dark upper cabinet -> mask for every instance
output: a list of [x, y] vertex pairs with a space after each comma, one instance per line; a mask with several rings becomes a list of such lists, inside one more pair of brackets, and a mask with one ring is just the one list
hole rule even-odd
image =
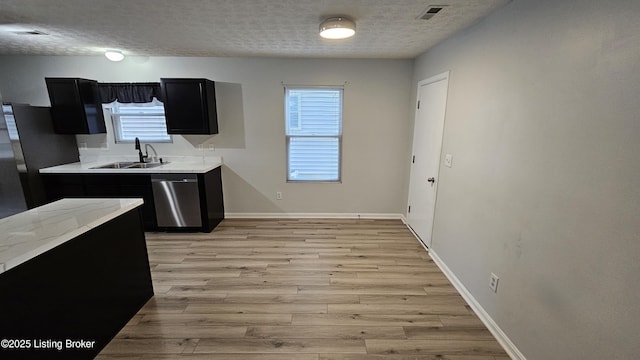
[[102, 108], [99, 98], [97, 81], [78, 78], [45, 78], [46, 83], [51, 105], [51, 113], [55, 131], [61, 134], [91, 134], [106, 133], [106, 128]]
[[161, 86], [167, 126], [167, 130], [169, 134], [218, 134], [218, 126], [215, 87], [215, 82], [206, 79], [164, 78], [161, 81]]

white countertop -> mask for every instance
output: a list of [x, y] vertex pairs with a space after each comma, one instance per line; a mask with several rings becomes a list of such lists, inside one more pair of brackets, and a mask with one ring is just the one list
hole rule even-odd
[[17, 266], [102, 224], [143, 204], [142, 199], [63, 199], [58, 201], [5, 218], [0, 219], [0, 274], [5, 271]]
[[110, 160], [91, 162], [80, 162], [62, 165], [40, 169], [40, 173], [48, 173], [52, 174], [59, 173], [79, 173], [88, 174], [121, 173], [139, 174], [166, 173], [205, 173], [221, 166], [223, 161], [220, 158], [215, 157], [196, 160], [184, 161], [186, 160], [171, 161], [163, 165], [151, 168], [137, 169], [94, 169], [92, 168], [115, 162]]

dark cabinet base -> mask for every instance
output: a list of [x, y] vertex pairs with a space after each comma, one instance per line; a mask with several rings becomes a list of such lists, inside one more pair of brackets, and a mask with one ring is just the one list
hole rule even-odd
[[126, 213], [0, 275], [0, 339], [18, 340], [11, 345], [18, 345], [22, 348], [0, 348], [0, 359], [93, 359], [101, 350], [153, 295], [153, 291], [146, 246], [138, 208]]
[[224, 218], [224, 210], [221, 174], [221, 166], [204, 174], [199, 175], [199, 180], [201, 203], [201, 211], [203, 215], [203, 231], [208, 232], [212, 231]]
[[49, 201], [54, 201], [63, 198], [142, 198], [144, 202], [142, 208], [142, 217], [145, 231], [152, 231], [211, 232], [224, 218], [224, 205], [221, 174], [221, 166], [210, 171], [197, 175], [201, 219], [202, 227], [158, 227], [156, 217], [155, 202], [151, 182], [151, 174], [42, 174], [45, 190]]
[[156, 222], [153, 197], [151, 190], [150, 175], [136, 174], [42, 174], [45, 190], [49, 201], [54, 201], [64, 198], [142, 198], [144, 202], [142, 209], [142, 217], [145, 230], [151, 231], [156, 229]]

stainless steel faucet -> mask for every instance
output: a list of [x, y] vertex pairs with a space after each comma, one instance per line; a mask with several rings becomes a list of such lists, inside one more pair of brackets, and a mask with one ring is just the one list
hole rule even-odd
[[158, 158], [158, 154], [154, 147], [149, 144], [145, 144], [145, 156], [148, 160], [149, 156], [148, 152], [150, 147], [151, 151], [152, 149], [155, 156], [151, 158], [153, 162], [158, 160], [154, 160]]

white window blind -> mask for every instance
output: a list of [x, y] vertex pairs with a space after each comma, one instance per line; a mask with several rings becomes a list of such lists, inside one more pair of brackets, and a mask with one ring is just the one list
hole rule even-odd
[[12, 106], [8, 105], [2, 105], [2, 108], [4, 115], [10, 140], [19, 140], [19, 137], [16, 124]]
[[147, 103], [120, 103], [116, 102], [109, 104], [114, 130], [116, 143], [125, 143], [134, 142], [136, 137], [145, 142], [152, 143], [171, 142], [171, 138], [167, 131], [163, 103], [154, 98], [153, 102]]
[[341, 178], [340, 165], [342, 133], [342, 114], [343, 88], [302, 88], [286, 87], [285, 92], [285, 106], [287, 149], [287, 181], [319, 181], [338, 182]]

